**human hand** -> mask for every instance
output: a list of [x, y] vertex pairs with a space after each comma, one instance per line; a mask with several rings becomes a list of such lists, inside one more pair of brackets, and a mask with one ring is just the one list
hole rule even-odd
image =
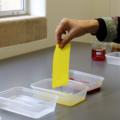
[[55, 34], [57, 42], [58, 42], [60, 48], [62, 48], [73, 39], [77, 37], [81, 36], [87, 33], [95, 33], [97, 31], [98, 27], [99, 27], [98, 22], [97, 20], [78, 20], [68, 19], [64, 18], [64, 20], [63, 18], [57, 27], [56, 30], [56, 34]]

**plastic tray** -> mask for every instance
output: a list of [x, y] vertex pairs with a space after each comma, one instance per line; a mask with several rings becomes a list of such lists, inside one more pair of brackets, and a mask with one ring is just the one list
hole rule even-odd
[[119, 65], [120, 65], [120, 52], [112, 52], [107, 54], [106, 53], [107, 62], [108, 64]]
[[42, 90], [52, 94], [60, 96], [59, 97], [57, 103], [64, 105], [71, 106], [75, 105], [85, 100], [87, 91], [87, 86], [84, 85], [78, 82], [72, 81], [70, 80], [68, 85], [66, 86], [61, 87], [53, 89], [52, 86], [52, 80], [50, 79], [46, 79], [42, 80], [38, 82], [31, 84], [31, 87], [36, 90], [40, 90], [40, 91]]
[[50, 113], [54, 111], [56, 106], [56, 102], [58, 98], [57, 96], [53, 95], [51, 95], [47, 93], [40, 91], [39, 92], [34, 90], [22, 87], [14, 87], [16, 88], [12, 88], [6, 91], [0, 92], [0, 109], [6, 110], [12, 112], [26, 116], [32, 118], [39, 118]]
[[70, 71], [69, 75], [71, 80], [77, 81], [80, 82], [85, 85], [88, 86], [88, 92], [90, 92], [98, 89], [99, 87], [100, 89], [103, 83], [104, 77], [94, 75], [83, 72], [78, 71], [74, 70], [70, 70]]

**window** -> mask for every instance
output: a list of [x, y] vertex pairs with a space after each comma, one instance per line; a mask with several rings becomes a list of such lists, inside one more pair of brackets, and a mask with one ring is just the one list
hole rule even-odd
[[27, 6], [26, 1], [29, 1], [27, 0], [0, 0], [0, 16], [11, 16], [15, 15], [26, 14], [27, 13], [27, 9], [26, 4]]

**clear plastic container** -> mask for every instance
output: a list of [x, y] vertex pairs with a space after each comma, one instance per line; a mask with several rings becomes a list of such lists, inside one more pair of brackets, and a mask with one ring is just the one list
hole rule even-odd
[[40, 118], [45, 115], [47, 115], [47, 114], [52, 112], [55, 111], [56, 103], [56, 102], [58, 98], [57, 96], [53, 95], [40, 91], [39, 92], [34, 90], [22, 87], [14, 87], [16, 88], [12, 88], [6, 91], [0, 92], [0, 109], [6, 110], [11, 112], [19, 114], [32, 118]]
[[74, 70], [70, 70], [69, 77], [70, 75], [70, 79], [81, 83], [87, 86], [88, 86], [88, 92], [90, 92], [98, 89], [101, 88], [101, 87], [103, 83], [104, 77], [99, 76], [90, 74], [87, 73]]
[[87, 86], [84, 85], [78, 82], [73, 81], [69, 80], [69, 82], [67, 86], [60, 87], [53, 89], [52, 86], [52, 80], [50, 79], [45, 79], [43, 80], [42, 80], [38, 82], [31, 84], [31, 87], [36, 90], [40, 90], [40, 91], [42, 90], [55, 95], [59, 95], [57, 96], [59, 97], [57, 103], [64, 105], [71, 106], [75, 105], [85, 100], [87, 91]]
[[119, 65], [120, 65], [120, 52], [112, 52], [107, 54], [106, 53], [107, 62], [108, 64]]

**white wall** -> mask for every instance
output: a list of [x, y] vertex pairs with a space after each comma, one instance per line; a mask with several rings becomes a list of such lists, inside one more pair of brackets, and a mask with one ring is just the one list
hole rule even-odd
[[33, 16], [44, 16], [42, 17], [46, 16], [46, 0], [29, 0], [28, 4], [29, 2], [28, 9], [28, 13]]
[[111, 16], [120, 16], [120, 0], [110, 0], [110, 12]]

